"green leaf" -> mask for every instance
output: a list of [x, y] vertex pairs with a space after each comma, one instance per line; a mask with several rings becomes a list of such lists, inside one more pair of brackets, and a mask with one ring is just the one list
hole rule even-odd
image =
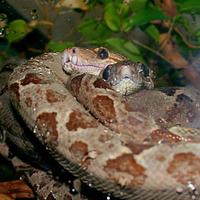
[[133, 61], [138, 62], [136, 61], [144, 62], [144, 60], [138, 48], [132, 42], [119, 38], [107, 38], [105, 42], [106, 46], [110, 47], [110, 48], [119, 53], [120, 53], [129, 59]]
[[130, 8], [129, 4], [125, 3], [121, 3], [119, 6], [119, 15], [124, 18], [127, 17], [128, 17], [130, 9]]
[[28, 26], [28, 25], [24, 20], [18, 19], [16, 20], [15, 20], [9, 23], [8, 28], [8, 32], [6, 33], [6, 37], [9, 43], [11, 43], [16, 42], [23, 39], [31, 30]]
[[135, 12], [140, 11], [145, 8], [148, 1], [149, 0], [133, 0], [135, 1], [131, 1], [130, 4], [131, 9]]
[[50, 40], [47, 45], [47, 47], [50, 51], [54, 52], [58, 52], [62, 51], [67, 48], [74, 46], [74, 43], [72, 42], [59, 42], [51, 40]]
[[152, 38], [153, 38], [156, 43], [159, 43], [159, 40], [160, 34], [157, 28], [155, 28], [157, 27], [153, 25], [149, 25], [145, 30], [146, 33]]
[[195, 37], [197, 41], [198, 45], [200, 45], [200, 28], [198, 29], [197, 29], [195, 33]]
[[119, 31], [120, 29], [120, 17], [116, 10], [117, 10], [115, 6], [114, 2], [109, 2], [109, 3], [105, 5], [104, 10], [104, 19], [108, 27], [113, 31]]
[[177, 2], [177, 6], [180, 12], [185, 12], [198, 11], [196, 12], [200, 11], [200, 1], [196, 0], [184, 0], [180, 1], [178, 4]]
[[164, 20], [168, 18], [165, 14], [156, 8], [148, 8], [144, 9], [134, 15], [133, 15], [126, 21], [124, 21], [123, 26], [123, 30], [127, 32], [129, 31], [136, 26], [140, 26], [145, 24], [153, 20]]
[[109, 28], [108, 28], [104, 22], [98, 21], [95, 19], [89, 19], [81, 22], [78, 28], [78, 31], [83, 34], [84, 37], [88, 40], [101, 40], [109, 36], [111, 32]]

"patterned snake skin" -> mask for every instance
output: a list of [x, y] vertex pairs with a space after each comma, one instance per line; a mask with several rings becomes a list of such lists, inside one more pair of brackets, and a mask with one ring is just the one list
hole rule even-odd
[[135, 199], [139, 200], [148, 199], [178, 199], [182, 200], [199, 199], [200, 181], [200, 92], [194, 89], [178, 88], [164, 88], [156, 90], [142, 90], [129, 97], [124, 98], [110, 87], [110, 85], [95, 75], [85, 73], [73, 75], [69, 77], [63, 72], [62, 67], [67, 70], [67, 66], [71, 66], [68, 72], [74, 72], [73, 67], [94, 66], [99, 69], [98, 73], [109, 64], [120, 62], [125, 58], [101, 48], [93, 49], [72, 48], [65, 50], [64, 54], [49, 53], [33, 59], [27, 63], [16, 68], [9, 81], [9, 92], [13, 104], [34, 134], [59, 164], [86, 183], [92, 187], [121, 199]]

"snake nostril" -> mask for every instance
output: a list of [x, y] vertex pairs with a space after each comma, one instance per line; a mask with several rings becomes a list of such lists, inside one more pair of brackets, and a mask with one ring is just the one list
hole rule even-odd
[[72, 53], [76, 54], [74, 53], [76, 53], [76, 48], [72, 48]]

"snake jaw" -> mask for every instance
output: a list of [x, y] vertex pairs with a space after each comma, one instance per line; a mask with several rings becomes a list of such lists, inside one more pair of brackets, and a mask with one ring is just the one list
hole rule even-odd
[[72, 54], [71, 51], [74, 52], [70, 49], [65, 49], [62, 55], [62, 64], [63, 70], [67, 73], [71, 74], [76, 68], [74, 67], [76, 66], [78, 62], [78, 58], [77, 56]]
[[91, 63], [91, 61], [87, 61], [89, 60], [86, 58], [80, 59], [80, 56], [76, 55], [78, 54], [77, 50], [79, 49], [75, 47], [72, 48], [69, 48], [64, 50], [62, 57], [62, 66], [64, 71], [68, 74], [72, 74], [72, 73], [77, 71], [80, 72], [86, 72], [97, 75], [100, 73], [101, 69], [105, 67], [105, 65], [100, 63], [99, 64], [95, 63]]
[[72, 74], [73, 72], [90, 73], [90, 74], [99, 75], [102, 69], [106, 68], [107, 65], [116, 63], [117, 62], [124, 59], [125, 58], [121, 56], [113, 53], [102, 47], [93, 49], [89, 49], [77, 47], [73, 47], [71, 48], [65, 49], [62, 56], [62, 66], [64, 71], [68, 74]]

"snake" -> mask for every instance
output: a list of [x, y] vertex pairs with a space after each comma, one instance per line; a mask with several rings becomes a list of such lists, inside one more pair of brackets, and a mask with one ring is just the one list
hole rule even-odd
[[[56, 160], [58, 164], [91, 187], [120, 199], [142, 200], [147, 199], [182, 199], [198, 199], [200, 186], [200, 127], [199, 123], [200, 111], [200, 93], [197, 89], [179, 88], [163, 88], [153, 89], [154, 85], [151, 76], [151, 70], [143, 64], [131, 62], [119, 54], [114, 53], [103, 47], [95, 48], [88, 48], [74, 47], [66, 49], [63, 53], [47, 53], [31, 59], [25, 64], [18, 66], [11, 75], [8, 82], [9, 96], [13, 105], [31, 131], [33, 136], [44, 146], [46, 151]], [[126, 86], [113, 75], [113, 71], [117, 73]], [[132, 90], [130, 86], [134, 85]]]

